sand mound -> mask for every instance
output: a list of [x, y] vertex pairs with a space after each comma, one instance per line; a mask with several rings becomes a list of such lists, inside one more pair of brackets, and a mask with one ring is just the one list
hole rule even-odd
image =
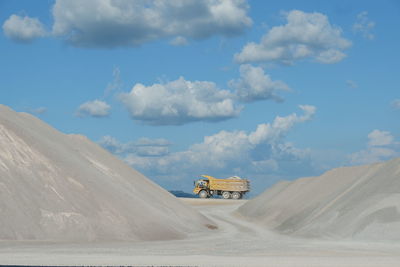
[[280, 182], [259, 196], [240, 207], [238, 211], [243, 215], [282, 233], [308, 237], [352, 238], [374, 240], [400, 240], [400, 158], [386, 162], [364, 166], [348, 167], [333, 169], [318, 177], [303, 178], [290, 182]]
[[154, 240], [183, 238], [187, 233], [206, 230], [205, 225], [211, 222], [206, 218], [103, 149], [83, 136], [63, 134], [36, 118], [26, 113], [17, 113], [0, 104], [0, 239], [15, 240], [49, 240], [72, 241], [117, 240]]

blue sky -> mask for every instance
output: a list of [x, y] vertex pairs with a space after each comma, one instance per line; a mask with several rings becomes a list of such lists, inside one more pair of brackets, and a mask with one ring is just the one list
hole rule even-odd
[[398, 1], [281, 1], [274, 3], [263, 1], [59, 1], [0, 1], [0, 20], [3, 28], [0, 37], [0, 102], [18, 111], [30, 112], [64, 133], [81, 133], [104, 147], [167, 189], [190, 190], [194, 179], [202, 173], [219, 177], [238, 175], [252, 179], [254, 196], [278, 180], [315, 175], [334, 167], [371, 163], [400, 156], [400, 87], [400, 30], [400, 5]]

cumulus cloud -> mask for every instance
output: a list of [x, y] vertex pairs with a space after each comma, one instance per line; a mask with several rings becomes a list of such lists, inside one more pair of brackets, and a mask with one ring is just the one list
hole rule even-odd
[[372, 32], [375, 26], [375, 22], [369, 19], [368, 17], [368, 13], [367, 11], [363, 11], [357, 15], [357, 19], [355, 23], [353, 25], [353, 30], [354, 32], [362, 34], [363, 37], [370, 40], [373, 40], [375, 36], [374, 35]]
[[235, 104], [233, 98], [233, 94], [226, 90], [222, 90], [217, 87], [215, 83], [206, 81], [188, 81], [181, 77], [175, 81], [164, 83], [159, 83], [148, 86], [139, 83], [134, 85], [131, 92], [120, 94], [119, 98], [129, 111], [132, 119], [151, 125], [179, 125], [190, 122], [197, 121], [219, 121], [235, 117], [240, 113], [241, 107]]
[[203, 39], [215, 35], [231, 36], [240, 34], [251, 25], [252, 21], [247, 14], [249, 7], [246, 1], [242, 0], [172, 0], [168, 1], [156, 0], [138, 1], [122, 0], [118, 1], [108, 0], [88, 0], [84, 1], [72, 0], [57, 0], [52, 11], [54, 19], [53, 34], [62, 38], [73, 45], [83, 47], [99, 47], [110, 48], [124, 46], [135, 46], [158, 39], [178, 37], [174, 43], [182, 43], [184, 39]]
[[283, 81], [274, 81], [264, 71], [261, 67], [256, 67], [248, 64], [240, 65], [240, 78], [229, 81], [228, 85], [231, 91], [218, 88], [215, 83], [208, 81], [188, 81], [181, 77], [174, 81], [163, 83], [158, 83], [148, 86], [139, 83], [135, 84], [130, 93], [123, 93], [119, 95], [120, 101], [125, 105], [133, 119], [151, 125], [180, 125], [191, 122], [198, 121], [219, 121], [229, 119], [238, 116], [243, 108], [238, 102], [248, 103], [263, 100], [273, 100], [279, 102], [284, 100], [278, 93], [291, 90]]
[[368, 141], [367, 148], [358, 152], [354, 153], [350, 155], [350, 162], [353, 164], [369, 164], [386, 160], [396, 157], [400, 156], [400, 142], [395, 141], [395, 139], [391, 133], [387, 131], [375, 130], [368, 134]]
[[113, 137], [109, 136], [104, 136], [98, 143], [106, 149], [113, 153], [121, 156], [122, 157], [133, 154], [140, 157], [160, 157], [169, 154], [169, 147], [171, 144], [168, 140], [164, 139], [156, 139], [142, 138], [134, 142], [122, 143], [117, 140]]
[[82, 104], [81, 104], [77, 110], [76, 115], [80, 117], [90, 116], [92, 117], [96, 117], [100, 118], [101, 117], [105, 117], [109, 115], [111, 107], [105, 102], [104, 101], [96, 100], [92, 100], [94, 101], [89, 101]]
[[13, 14], [4, 22], [2, 27], [4, 32], [7, 37], [14, 41], [22, 43], [31, 43], [34, 39], [45, 36], [46, 32], [43, 25], [37, 18], [33, 18], [26, 16], [20, 16]]
[[392, 102], [392, 106], [396, 109], [400, 109], [400, 99], [396, 99]]
[[191, 145], [187, 150], [172, 153], [159, 157], [143, 157], [134, 153], [125, 155], [125, 161], [134, 167], [152, 176], [157, 175], [166, 175], [173, 176], [192, 175], [195, 173], [231, 173], [248, 175], [254, 173], [285, 172], [291, 164], [296, 164], [303, 165], [308, 159], [309, 151], [296, 148], [292, 143], [283, 141], [285, 137], [292, 128], [296, 125], [310, 120], [314, 115], [316, 108], [312, 106], [305, 105], [300, 107], [303, 112], [302, 116], [295, 113], [284, 117], [277, 116], [272, 123], [261, 124], [252, 132], [248, 133], [244, 131], [221, 131], [213, 135], [204, 137], [203, 142]]
[[316, 12], [312, 13], [308, 13], [298, 10], [292, 10], [286, 14], [287, 24], [282, 26], [277, 26], [270, 29], [262, 38], [260, 43], [251, 42], [245, 45], [241, 52], [235, 55], [235, 59], [238, 63], [261, 62], [276, 62], [284, 64], [292, 64], [297, 60], [308, 58], [312, 58], [318, 62], [327, 64], [341, 61], [346, 55], [343, 51], [351, 46], [351, 42], [342, 37], [342, 30], [338, 27], [331, 25], [326, 15]]
[[236, 90], [236, 95], [239, 100], [243, 102], [251, 102], [261, 100], [272, 99], [278, 102], [284, 100], [277, 93], [284, 91], [288, 91], [291, 89], [284, 82], [280, 81], [273, 81], [269, 75], [265, 74], [264, 70], [260, 67], [255, 67], [248, 64], [240, 65], [240, 78], [236, 80], [231, 80], [229, 83], [230, 87]]

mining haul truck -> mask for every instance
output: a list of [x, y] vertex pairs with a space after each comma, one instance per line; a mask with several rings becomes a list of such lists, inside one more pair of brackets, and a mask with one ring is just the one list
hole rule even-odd
[[248, 179], [243, 179], [239, 177], [235, 176], [224, 179], [219, 179], [206, 175], [202, 175], [203, 178], [196, 180], [194, 183], [195, 188], [193, 189], [193, 193], [197, 194], [201, 198], [209, 198], [213, 196], [221, 195], [223, 199], [241, 199], [246, 193], [250, 191], [250, 187]]

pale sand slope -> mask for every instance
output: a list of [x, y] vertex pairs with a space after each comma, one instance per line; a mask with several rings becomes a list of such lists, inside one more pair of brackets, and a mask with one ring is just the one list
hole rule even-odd
[[36, 118], [26, 113], [17, 113], [0, 104], [0, 240], [104, 241], [121, 240], [158, 240], [183, 238], [189, 233], [201, 231], [211, 231], [205, 225], [213, 223], [189, 206], [183, 203], [139, 173], [100, 147], [83, 136], [63, 134]]
[[167, 266], [242, 267], [246, 266], [255, 267], [299, 267], [336, 267], [340, 266], [375, 267], [400, 267], [400, 243], [389, 243], [321, 240], [293, 238], [287, 235], [282, 235], [270, 231], [264, 226], [255, 224], [235, 215], [234, 211], [247, 200], [234, 201], [215, 199], [181, 199], [191, 205], [200, 212], [213, 219], [218, 226], [218, 229], [204, 233], [197, 232], [185, 239], [166, 241], [128, 242], [76, 243], [16, 242], [5, 241], [0, 242], [0, 264], [58, 265], [103, 266], [109, 265], [118, 266]]
[[337, 168], [327, 172], [319, 177], [303, 178], [290, 182], [280, 182], [259, 196], [240, 207], [238, 211], [243, 215], [268, 228], [282, 233], [306, 237], [341, 238], [347, 238], [371, 240], [387, 240], [400, 241], [400, 158], [388, 162], [362, 166]]

